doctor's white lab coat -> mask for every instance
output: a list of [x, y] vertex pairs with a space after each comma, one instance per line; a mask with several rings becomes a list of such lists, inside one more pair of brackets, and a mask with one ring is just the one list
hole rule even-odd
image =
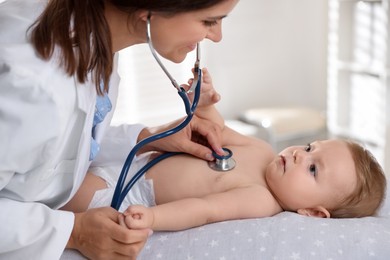
[[[0, 259], [58, 259], [65, 247], [73, 227], [74, 217], [73, 213], [57, 210], [73, 196], [79, 187], [91, 163], [89, 159], [92, 123], [95, 109], [96, 91], [93, 83], [79, 84], [74, 77], [70, 77], [59, 67], [56, 58], [48, 62], [38, 59], [26, 38], [26, 31], [43, 9], [45, 1], [35, 0], [11, 0], [0, 4], [0, 211]], [[95, 139], [101, 144], [101, 150], [94, 164], [114, 164], [123, 163], [129, 151], [135, 144], [136, 139], [143, 126], [139, 125], [114, 127], [109, 126], [115, 105], [119, 79], [117, 74], [112, 77], [109, 96], [113, 105], [113, 109], [98, 127]]]

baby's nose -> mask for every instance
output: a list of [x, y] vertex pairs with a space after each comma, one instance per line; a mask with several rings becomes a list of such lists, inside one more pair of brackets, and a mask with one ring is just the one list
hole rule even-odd
[[302, 150], [297, 149], [295, 150], [294, 150], [292, 154], [294, 159], [294, 162], [297, 163], [298, 163], [305, 159], [307, 157], [308, 153]]

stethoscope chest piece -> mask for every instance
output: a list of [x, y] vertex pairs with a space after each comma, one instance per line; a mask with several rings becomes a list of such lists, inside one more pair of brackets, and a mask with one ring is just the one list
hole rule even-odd
[[227, 171], [231, 170], [235, 167], [236, 163], [234, 159], [232, 157], [232, 152], [230, 149], [224, 148], [223, 149], [226, 153], [227, 151], [227, 154], [222, 156], [217, 154], [214, 152], [213, 151], [213, 155], [216, 159], [213, 161], [208, 162], [210, 168], [216, 171]]

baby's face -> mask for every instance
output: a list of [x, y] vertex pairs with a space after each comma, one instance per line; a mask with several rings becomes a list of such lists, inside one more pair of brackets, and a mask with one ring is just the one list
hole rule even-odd
[[346, 143], [340, 140], [328, 140], [324, 141], [317, 141], [305, 146], [295, 146], [289, 147], [282, 151], [267, 168], [266, 175], [267, 182], [272, 192], [281, 205], [286, 210], [296, 211], [299, 209], [314, 208], [320, 206], [328, 209], [341, 202], [340, 201], [353, 192], [357, 179], [355, 171], [355, 167], [352, 155]]

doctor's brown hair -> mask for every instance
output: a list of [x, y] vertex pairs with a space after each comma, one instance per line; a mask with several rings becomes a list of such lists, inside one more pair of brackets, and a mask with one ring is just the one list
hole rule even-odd
[[331, 217], [336, 218], [347, 218], [362, 217], [376, 215], [383, 202], [386, 191], [386, 178], [381, 166], [370, 152], [357, 143], [350, 141], [346, 141], [354, 161], [357, 179], [356, 187], [352, 193], [344, 199], [338, 207], [330, 210]]
[[68, 75], [72, 76], [76, 75], [79, 82], [84, 83], [87, 79], [89, 73], [92, 73], [92, 78], [95, 83], [97, 93], [102, 94], [100, 87], [100, 82], [104, 81], [104, 92], [108, 92], [108, 86], [113, 67], [113, 56], [112, 45], [109, 27], [104, 15], [104, 8], [105, 2], [109, 2], [117, 8], [129, 14], [129, 18], [136, 12], [142, 10], [147, 10], [153, 12], [160, 12], [167, 15], [172, 15], [180, 13], [204, 9], [220, 3], [226, 0], [105, 0], [50, 0], [43, 12], [30, 28], [31, 32], [30, 39], [37, 52], [43, 59], [48, 60], [52, 57], [55, 48], [59, 48], [61, 65]]

